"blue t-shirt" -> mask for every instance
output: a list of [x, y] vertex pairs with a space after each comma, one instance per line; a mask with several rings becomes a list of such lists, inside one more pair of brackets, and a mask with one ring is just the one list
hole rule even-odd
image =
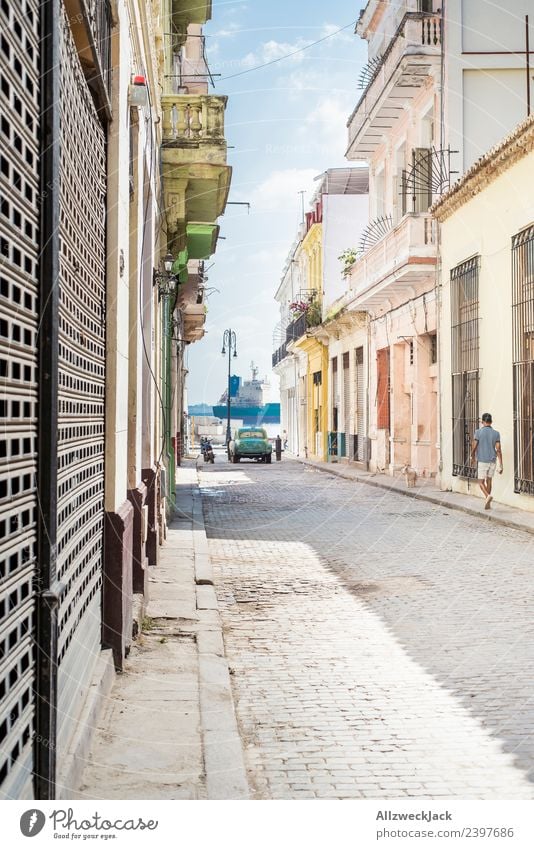
[[496, 461], [496, 455], [495, 446], [497, 442], [500, 442], [500, 433], [489, 426], [485, 426], [476, 430], [474, 434], [474, 439], [478, 441], [477, 456], [478, 462], [486, 463]]

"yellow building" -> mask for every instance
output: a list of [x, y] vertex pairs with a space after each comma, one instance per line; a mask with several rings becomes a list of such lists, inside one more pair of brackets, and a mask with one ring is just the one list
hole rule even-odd
[[441, 258], [440, 339], [441, 452], [440, 488], [480, 497], [476, 466], [471, 457], [471, 441], [483, 413], [488, 412], [493, 416], [493, 426], [502, 436], [503, 474], [494, 478], [494, 503], [534, 511], [534, 455], [533, 422], [534, 396], [534, 116], [530, 116], [498, 145], [477, 161], [433, 209], [440, 226]]
[[320, 325], [322, 314], [322, 303], [323, 297], [322, 280], [323, 248], [322, 207], [319, 201], [312, 212], [307, 213], [301, 242], [295, 254], [295, 261], [298, 266], [298, 277], [301, 287], [294, 303], [306, 305], [306, 309], [293, 323], [295, 327], [295, 336], [292, 348], [299, 352], [299, 371], [302, 388], [301, 398], [305, 403], [305, 413], [302, 417], [301, 425], [303, 430], [300, 436], [300, 443], [305, 446], [307, 456], [320, 460], [326, 460], [328, 449], [328, 349], [323, 343]]

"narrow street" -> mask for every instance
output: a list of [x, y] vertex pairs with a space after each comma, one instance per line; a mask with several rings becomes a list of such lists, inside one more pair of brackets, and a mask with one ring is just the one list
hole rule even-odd
[[248, 462], [230, 466], [222, 454], [213, 466], [200, 468], [202, 500], [247, 771], [253, 798], [534, 798], [534, 708], [531, 695], [533, 621], [528, 609], [534, 586], [532, 571], [534, 537], [498, 527], [461, 513], [332, 476], [290, 460], [270, 466]]

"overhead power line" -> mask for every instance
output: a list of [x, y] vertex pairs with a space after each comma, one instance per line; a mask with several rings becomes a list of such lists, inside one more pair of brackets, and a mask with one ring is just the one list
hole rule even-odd
[[341, 32], [352, 27], [354, 27], [357, 21], [355, 20], [329, 34], [302, 47], [267, 62], [261, 64], [230, 75], [221, 77], [220, 82], [238, 77], [261, 69], [272, 65], [303, 52], [335, 36]]

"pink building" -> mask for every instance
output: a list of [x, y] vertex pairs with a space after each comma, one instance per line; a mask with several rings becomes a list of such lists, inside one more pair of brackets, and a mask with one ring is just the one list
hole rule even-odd
[[[439, 246], [437, 226], [428, 209], [473, 162], [525, 115], [524, 20], [529, 0], [519, 0], [513, 14], [485, 0], [449, 0], [444, 12], [440, 0], [370, 0], [360, 14], [356, 32], [369, 43], [369, 61], [361, 76], [362, 94], [349, 120], [348, 160], [369, 163], [370, 223], [357, 247], [359, 253], [348, 277], [349, 287], [344, 299], [346, 309], [369, 313], [368, 366], [370, 468], [394, 472], [409, 463], [422, 476], [436, 476], [440, 462], [439, 387], [437, 322]], [[493, 52], [498, 38], [499, 53]]]

